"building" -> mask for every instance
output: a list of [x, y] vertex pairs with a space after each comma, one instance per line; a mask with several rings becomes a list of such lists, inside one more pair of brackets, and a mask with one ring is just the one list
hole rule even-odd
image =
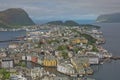
[[43, 68], [36, 67], [32, 69], [31, 70], [31, 74], [32, 80], [34, 80], [38, 78], [39, 76], [39, 78], [43, 76], [44, 75], [44, 71]]
[[90, 56], [88, 57], [89, 61], [89, 64], [99, 64], [99, 58], [96, 56]]
[[71, 80], [67, 77], [65, 77], [61, 76], [63, 77], [54, 76], [50, 77], [52, 76], [45, 76], [40, 80]]
[[32, 56], [31, 59], [32, 62], [37, 63], [38, 59], [36, 56]]
[[21, 75], [12, 75], [10, 78], [10, 80], [28, 80], [26, 78]]
[[57, 65], [57, 59], [52, 55], [45, 55], [43, 62], [43, 66], [54, 67], [58, 66]]
[[8, 55], [4, 52], [0, 52], [0, 58], [6, 57]]
[[4, 68], [13, 68], [14, 64], [14, 60], [9, 58], [3, 58], [1, 62], [1, 67]]
[[85, 68], [89, 67], [90, 66], [88, 58], [83, 56], [76, 56], [72, 58], [71, 57], [71, 62], [75, 69], [79, 75], [84, 75], [85, 73]]
[[41, 65], [43, 64], [43, 59], [39, 57], [38, 58], [37, 63]]
[[75, 73], [75, 69], [74, 69], [73, 65], [68, 62], [62, 62], [58, 64], [57, 65], [57, 71], [58, 71], [65, 74], [69, 75], [73, 75]]
[[75, 38], [77, 39], [73, 39], [72, 42], [73, 44], [77, 44], [82, 43], [87, 44], [88, 42], [88, 40], [84, 38]]
[[17, 43], [10, 43], [8, 47], [9, 48], [14, 49], [19, 47], [19, 44]]
[[16, 53], [12, 53], [8, 56], [13, 59], [14, 59], [14, 64], [18, 64], [22, 59], [22, 53], [14, 54]]
[[22, 56], [22, 60], [32, 61], [31, 56], [32, 55], [26, 55], [28, 56], [23, 55], [25, 56]]

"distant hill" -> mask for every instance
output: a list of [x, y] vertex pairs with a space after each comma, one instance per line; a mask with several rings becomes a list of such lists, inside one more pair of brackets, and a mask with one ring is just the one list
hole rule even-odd
[[11, 28], [23, 26], [34, 25], [34, 23], [30, 18], [28, 15], [23, 9], [19, 8], [11, 8], [4, 11], [1, 11], [0, 14], [0, 27], [7, 28]]
[[71, 20], [69, 20], [64, 22], [62, 21], [52, 21], [45, 24], [56, 25], [69, 26], [78, 26], [80, 25], [76, 22]]
[[[62, 21], [53, 21], [46, 23], [45, 24], [51, 25], [55, 25], [68, 26], [73, 26], [86, 27], [96, 28], [100, 28], [100, 26], [98, 26], [90, 24], [78, 24], [77, 22], [70, 20], [64, 22]], [[43, 24], [43, 25], [44, 25], [44, 24]]]
[[120, 13], [116, 13], [112, 14], [109, 14], [101, 15], [97, 18], [96, 22], [103, 22], [106, 23], [104, 22], [109, 23], [115, 23], [120, 22]]
[[51, 21], [47, 23], [44, 24], [56, 25], [64, 25], [63, 21]]

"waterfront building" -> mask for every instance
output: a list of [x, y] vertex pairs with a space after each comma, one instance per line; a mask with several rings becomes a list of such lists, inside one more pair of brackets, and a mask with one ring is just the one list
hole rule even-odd
[[89, 61], [89, 64], [99, 64], [99, 58], [96, 56], [90, 56], [88, 57]]
[[72, 58], [71, 57], [71, 62], [78, 74], [82, 75], [85, 74], [85, 68], [89, 67], [90, 66], [88, 58], [83, 56], [77, 56]]
[[8, 47], [9, 48], [14, 49], [19, 47], [19, 44], [14, 42], [15, 43], [10, 43]]

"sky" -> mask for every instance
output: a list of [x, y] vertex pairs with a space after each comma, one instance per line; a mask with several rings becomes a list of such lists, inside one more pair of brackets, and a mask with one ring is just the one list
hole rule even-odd
[[96, 19], [98, 15], [104, 14], [120, 12], [120, 0], [0, 0], [0, 11], [2, 11], [9, 8], [21, 8], [25, 10], [33, 20], [72, 20], [91, 19], [89, 20], [93, 19]]

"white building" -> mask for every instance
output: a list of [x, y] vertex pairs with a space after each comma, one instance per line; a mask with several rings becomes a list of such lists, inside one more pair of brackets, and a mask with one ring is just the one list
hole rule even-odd
[[4, 58], [3, 60], [2, 58], [1, 67], [4, 68], [13, 68], [14, 61], [13, 60], [13, 59], [8, 58]]
[[22, 56], [22, 60], [32, 61], [31, 60], [31, 56]]
[[92, 56], [90, 57], [89, 58], [89, 64], [99, 64], [99, 58], [97, 57]]
[[8, 48], [14, 49], [20, 46], [16, 43], [12, 43], [10, 44], [9, 44]]
[[57, 67], [57, 71], [58, 71], [65, 74], [70, 75], [74, 74], [75, 72], [74, 68], [73, 67], [70, 63], [60, 63], [62, 64], [58, 64]]

